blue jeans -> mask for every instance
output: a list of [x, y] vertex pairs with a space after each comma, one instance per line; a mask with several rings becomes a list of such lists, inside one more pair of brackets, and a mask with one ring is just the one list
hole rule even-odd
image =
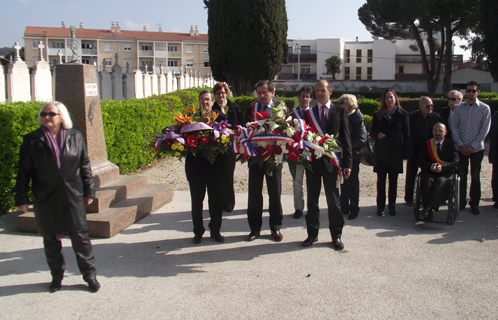
[[470, 204], [473, 208], [479, 206], [481, 195], [480, 174], [481, 170], [481, 166], [484, 154], [484, 150], [475, 152], [469, 156], [465, 156], [459, 152], [459, 160], [458, 173], [460, 177], [460, 205], [463, 209], [467, 203], [466, 199], [467, 181], [468, 169], [470, 160], [471, 181], [470, 190]]
[[349, 178], [344, 180], [344, 182], [341, 186], [341, 196], [340, 198], [341, 210], [343, 214], [348, 214], [349, 212], [358, 214], [359, 210], [359, 193], [360, 189], [359, 176], [359, 166], [362, 158], [353, 158], [352, 167], [351, 173]]

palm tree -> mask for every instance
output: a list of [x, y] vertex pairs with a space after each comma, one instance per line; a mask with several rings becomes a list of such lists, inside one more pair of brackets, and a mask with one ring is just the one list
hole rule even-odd
[[325, 60], [326, 74], [332, 74], [332, 79], [335, 80], [335, 74], [337, 73], [341, 73], [342, 59], [337, 56], [331, 56], [331, 57]]

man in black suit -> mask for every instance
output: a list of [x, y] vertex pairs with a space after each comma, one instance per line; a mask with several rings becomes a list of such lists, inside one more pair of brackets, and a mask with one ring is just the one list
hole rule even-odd
[[[317, 84], [315, 92], [318, 104], [308, 111], [306, 119], [307, 123], [313, 123], [320, 130], [324, 130], [323, 134], [327, 133], [338, 137], [342, 150], [341, 168], [336, 167], [332, 162], [330, 158], [324, 155], [320, 158], [313, 158], [311, 163], [312, 171], [306, 170], [307, 197], [308, 211], [306, 219], [308, 237], [302, 244], [303, 247], [308, 247], [317, 241], [318, 234], [320, 227], [319, 217], [320, 215], [319, 202], [322, 180], [324, 185], [328, 208], [329, 228], [332, 238], [333, 247], [337, 250], [341, 250], [345, 247], [341, 239], [342, 231], [344, 223], [344, 219], [340, 209], [340, 201], [339, 190], [340, 180], [339, 171], [342, 170], [345, 179], [348, 179], [351, 172], [352, 162], [352, 153], [349, 126], [349, 120], [347, 111], [344, 107], [331, 103], [330, 98], [332, 91], [331, 84], [326, 80], [320, 80]], [[309, 118], [314, 116], [314, 120]]]
[[[269, 198], [269, 213], [270, 217], [269, 222], [272, 238], [277, 242], [282, 241], [283, 237], [280, 230], [282, 224], [283, 216], [281, 201], [281, 183], [282, 167], [281, 163], [270, 175], [266, 175], [266, 163], [249, 166], [248, 197], [248, 206], [247, 210], [248, 222], [251, 230], [248, 236], [248, 241], [252, 241], [259, 237], [262, 224], [263, 198], [262, 192], [263, 186], [263, 180], [265, 177]], [[256, 121], [256, 112], [266, 112], [270, 113], [271, 108], [277, 107], [280, 103], [280, 101], [273, 99], [275, 92], [275, 88], [272, 82], [268, 80], [261, 80], [256, 85], [258, 100], [250, 105], [246, 111], [246, 122], [251, 122]]]
[[433, 128], [433, 139], [428, 140], [422, 149], [418, 159], [418, 163], [421, 168], [421, 182], [420, 186], [423, 203], [423, 208], [421, 213], [428, 222], [432, 220], [433, 210], [438, 211], [440, 204], [444, 202], [447, 191], [447, 184], [448, 180], [453, 173], [457, 171], [459, 158], [458, 155], [458, 149], [453, 141], [445, 138], [447, 131], [444, 123], [436, 123]]
[[453, 90], [448, 93], [448, 106], [441, 109], [441, 117], [443, 118], [443, 122], [445, 125], [447, 129], [446, 139], [453, 140], [451, 131], [449, 125], [450, 118], [452, 117], [453, 113], [454, 110], [457, 105], [462, 102], [463, 95], [460, 91], [456, 90]]

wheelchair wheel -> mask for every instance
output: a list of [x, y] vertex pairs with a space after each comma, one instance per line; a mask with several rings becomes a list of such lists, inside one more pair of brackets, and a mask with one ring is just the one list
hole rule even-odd
[[420, 220], [420, 216], [419, 211], [421, 199], [420, 184], [420, 173], [418, 173], [416, 177], [414, 188], [414, 195], [413, 200], [414, 198], [413, 204], [413, 208], [415, 219], [416, 222]]
[[451, 193], [448, 202], [448, 211], [447, 222], [451, 225], [453, 225], [456, 220], [458, 216], [459, 210], [459, 193], [460, 179], [457, 175], [455, 178], [451, 180]]

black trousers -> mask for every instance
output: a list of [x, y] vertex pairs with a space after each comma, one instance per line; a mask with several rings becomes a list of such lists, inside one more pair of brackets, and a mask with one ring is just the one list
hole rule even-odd
[[223, 175], [222, 191], [223, 195], [223, 208], [225, 209], [232, 208], [235, 204], [234, 180], [234, 172], [236, 164], [236, 156], [232, 156], [226, 159], [226, 164], [224, 167], [225, 171]]
[[307, 232], [309, 237], [317, 237], [320, 229], [320, 217], [319, 198], [321, 190], [322, 180], [324, 187], [328, 209], [329, 229], [333, 239], [341, 235], [344, 224], [344, 219], [340, 207], [340, 202], [339, 189], [336, 185], [337, 179], [337, 171], [335, 167], [330, 173], [325, 166], [324, 158], [320, 159], [313, 159], [312, 164], [311, 162], [313, 172], [306, 170], [307, 199], [308, 211], [306, 215]]
[[[76, 256], [78, 267], [85, 280], [96, 276], [95, 261], [89, 235], [87, 230], [81, 230], [77, 231], [73, 230], [68, 233], [72, 243], [73, 252], [74, 250]], [[44, 249], [47, 262], [50, 269], [52, 277], [61, 280], [63, 279], [64, 271], [66, 270], [64, 257], [62, 253], [62, 245], [61, 241], [57, 240], [55, 235], [50, 235], [46, 236], [43, 236]]]
[[494, 202], [498, 202], [498, 164], [492, 164], [492, 177], [491, 181], [492, 189], [492, 199]]
[[471, 185], [470, 186], [470, 206], [479, 206], [481, 195], [480, 174], [481, 170], [481, 166], [484, 154], [484, 150], [477, 152], [473, 153], [469, 156], [465, 156], [459, 152], [459, 162], [458, 171], [460, 178], [460, 206], [463, 208], [467, 203], [466, 199], [467, 187], [467, 179], [469, 163], [470, 162]]
[[382, 170], [377, 173], [377, 210], [383, 211], [385, 206], [386, 198], [386, 179], [389, 175], [389, 183], [388, 204], [389, 210], [395, 210], [396, 199], [397, 195], [398, 173], [396, 172], [389, 172]]
[[421, 192], [423, 203], [423, 208], [429, 207], [437, 211], [439, 208], [440, 204], [444, 202], [449, 192], [449, 179], [453, 173], [433, 174], [426, 171], [421, 172], [421, 179], [420, 183]]
[[205, 157], [188, 154], [186, 159], [185, 166], [186, 175], [189, 182], [189, 186], [191, 198], [191, 211], [193, 224], [194, 228], [193, 231], [195, 235], [203, 235], [205, 231], [202, 214], [203, 210], [203, 203], [207, 187], [209, 212], [211, 219], [208, 226], [212, 234], [219, 233], [222, 222], [222, 194], [221, 189], [223, 178], [223, 160], [218, 157], [212, 165]]
[[270, 217], [269, 222], [270, 231], [279, 231], [282, 225], [283, 215], [281, 203], [281, 190], [282, 164], [272, 171], [272, 176], [266, 175], [266, 163], [261, 167], [256, 164], [249, 167], [248, 196], [248, 204], [247, 213], [249, 226], [252, 233], [258, 232], [261, 230], [262, 222], [263, 200], [262, 189], [263, 191], [263, 179], [266, 179], [266, 183], [269, 197], [269, 213]]
[[405, 183], [405, 194], [404, 198], [405, 202], [413, 202], [414, 186], [415, 181], [418, 169], [418, 151], [417, 154], [412, 156], [411, 158], [407, 160], [406, 170]]

